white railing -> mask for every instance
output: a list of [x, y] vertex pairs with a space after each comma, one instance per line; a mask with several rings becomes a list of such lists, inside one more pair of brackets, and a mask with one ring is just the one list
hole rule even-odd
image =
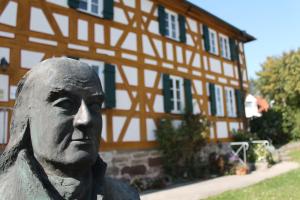
[[[249, 143], [247, 142], [231, 142], [230, 145], [231, 147], [235, 146], [239, 146], [239, 147], [236, 151], [232, 149], [232, 153], [236, 156], [238, 157], [240, 162], [246, 164], [247, 162], [247, 151], [249, 148]], [[267, 150], [270, 146], [270, 145], [269, 141], [265, 140], [254, 140], [250, 142], [253, 144], [262, 144]], [[243, 152], [242, 154], [243, 158], [241, 160], [240, 156], [240, 152], [242, 151]]]
[[[232, 153], [239, 158], [240, 162], [246, 164], [247, 162], [247, 151], [249, 147], [249, 146], [248, 142], [232, 142], [230, 143], [231, 147], [234, 146], [239, 146], [239, 147], [236, 151], [232, 149]], [[242, 150], [243, 154], [243, 159], [241, 159], [239, 155]]]

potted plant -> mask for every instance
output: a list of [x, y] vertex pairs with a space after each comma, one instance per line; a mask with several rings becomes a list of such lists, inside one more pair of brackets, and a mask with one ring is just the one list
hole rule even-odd
[[237, 165], [236, 168], [235, 173], [236, 171], [236, 175], [246, 175], [247, 174], [249, 170], [247, 165], [243, 163], [241, 163]]

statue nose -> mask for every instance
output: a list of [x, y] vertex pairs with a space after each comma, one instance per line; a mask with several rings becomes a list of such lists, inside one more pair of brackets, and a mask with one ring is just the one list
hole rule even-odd
[[83, 99], [81, 102], [81, 104], [78, 110], [78, 111], [75, 116], [74, 121], [74, 126], [78, 128], [82, 127], [86, 127], [86, 126], [90, 125], [91, 121], [91, 115], [89, 110], [85, 102], [84, 101]]

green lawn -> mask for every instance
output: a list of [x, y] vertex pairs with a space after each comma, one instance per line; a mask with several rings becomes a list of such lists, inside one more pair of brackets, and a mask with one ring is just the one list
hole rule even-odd
[[[243, 189], [235, 190], [226, 192], [220, 195], [213, 197], [207, 199], [210, 200], [296, 200], [300, 199], [300, 169], [296, 169], [287, 173], [267, 180], [252, 186], [247, 187]], [[300, 162], [300, 151], [291, 152], [290, 156], [294, 161]]]

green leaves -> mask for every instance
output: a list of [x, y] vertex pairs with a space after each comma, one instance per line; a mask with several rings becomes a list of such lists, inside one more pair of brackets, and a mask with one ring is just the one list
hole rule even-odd
[[292, 134], [294, 138], [300, 138], [300, 128], [297, 128], [300, 118], [297, 113], [300, 113], [300, 49], [296, 51], [291, 51], [287, 53], [284, 53], [280, 56], [268, 57], [266, 61], [262, 65], [262, 70], [259, 72], [257, 74], [259, 78], [256, 82], [256, 86], [262, 95], [270, 101], [274, 99], [274, 109], [282, 113], [283, 117], [283, 127], [286, 133]]

